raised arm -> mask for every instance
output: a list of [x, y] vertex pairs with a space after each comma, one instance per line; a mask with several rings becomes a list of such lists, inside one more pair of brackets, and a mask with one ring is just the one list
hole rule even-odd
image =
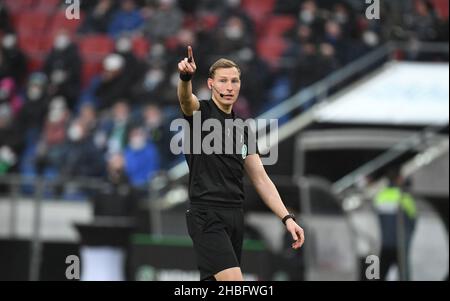
[[196, 65], [194, 60], [192, 47], [188, 45], [188, 56], [184, 60], [180, 61], [178, 65], [178, 69], [180, 73], [180, 79], [178, 85], [177, 93], [181, 108], [181, 109], [186, 116], [192, 116], [194, 111], [199, 110], [200, 106], [199, 101], [196, 96], [192, 92], [192, 77], [196, 70]]
[[[251, 181], [259, 195], [267, 206], [281, 219], [288, 215], [289, 213], [282, 201], [277, 189], [267, 174], [258, 154], [254, 154], [247, 157], [245, 161], [245, 169]], [[291, 217], [285, 221], [286, 228], [291, 234], [294, 241], [291, 248], [298, 249], [304, 244], [304, 231]]]

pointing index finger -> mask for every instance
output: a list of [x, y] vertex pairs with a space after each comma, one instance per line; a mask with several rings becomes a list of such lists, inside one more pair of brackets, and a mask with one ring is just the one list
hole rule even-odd
[[188, 61], [189, 63], [193, 61], [193, 51], [191, 46], [188, 46]]

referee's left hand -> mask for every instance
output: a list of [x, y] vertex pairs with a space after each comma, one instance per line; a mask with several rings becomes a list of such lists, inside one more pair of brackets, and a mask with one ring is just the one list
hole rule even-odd
[[292, 219], [288, 219], [286, 222], [286, 227], [287, 229], [291, 234], [294, 241], [292, 244], [292, 248], [295, 249], [299, 249], [303, 244], [305, 239], [304, 236], [304, 230]]

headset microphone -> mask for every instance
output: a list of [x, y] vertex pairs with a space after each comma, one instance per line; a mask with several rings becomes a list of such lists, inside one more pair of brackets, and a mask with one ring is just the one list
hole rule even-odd
[[219, 92], [219, 94], [222, 99], [225, 95], [226, 94], [220, 93], [213, 85], [212, 87], [218, 94]]

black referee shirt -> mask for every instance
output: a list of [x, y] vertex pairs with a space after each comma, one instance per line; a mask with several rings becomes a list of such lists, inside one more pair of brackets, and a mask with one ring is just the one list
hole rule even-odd
[[[191, 203], [205, 205], [217, 205], [227, 207], [240, 207], [243, 205], [244, 197], [243, 180], [244, 174], [244, 161], [247, 156], [258, 152], [257, 147], [253, 147], [249, 146], [249, 128], [245, 126], [240, 126], [226, 127], [225, 120], [234, 121], [238, 119], [234, 113], [228, 114], [219, 109], [213, 100], [200, 100], [200, 109], [191, 116], [183, 116], [189, 122], [190, 130], [190, 153], [185, 155], [190, 172], [189, 177], [189, 195]], [[199, 139], [192, 135], [198, 135], [199, 127], [194, 125], [194, 115], [201, 113], [200, 120], [202, 127], [205, 121], [209, 119], [219, 121], [221, 125], [220, 139], [216, 140], [215, 143], [208, 139], [208, 145], [220, 147], [220, 152], [215, 151], [210, 154], [205, 154], [205, 149], [198, 145]], [[210, 129], [209, 131], [201, 130], [201, 137], [202, 145], [205, 137], [212, 137]], [[232, 153], [230, 153], [230, 147], [225, 148], [225, 141], [232, 142]], [[250, 135], [250, 141], [256, 141], [254, 135]], [[194, 142], [198, 150], [194, 153]]]

